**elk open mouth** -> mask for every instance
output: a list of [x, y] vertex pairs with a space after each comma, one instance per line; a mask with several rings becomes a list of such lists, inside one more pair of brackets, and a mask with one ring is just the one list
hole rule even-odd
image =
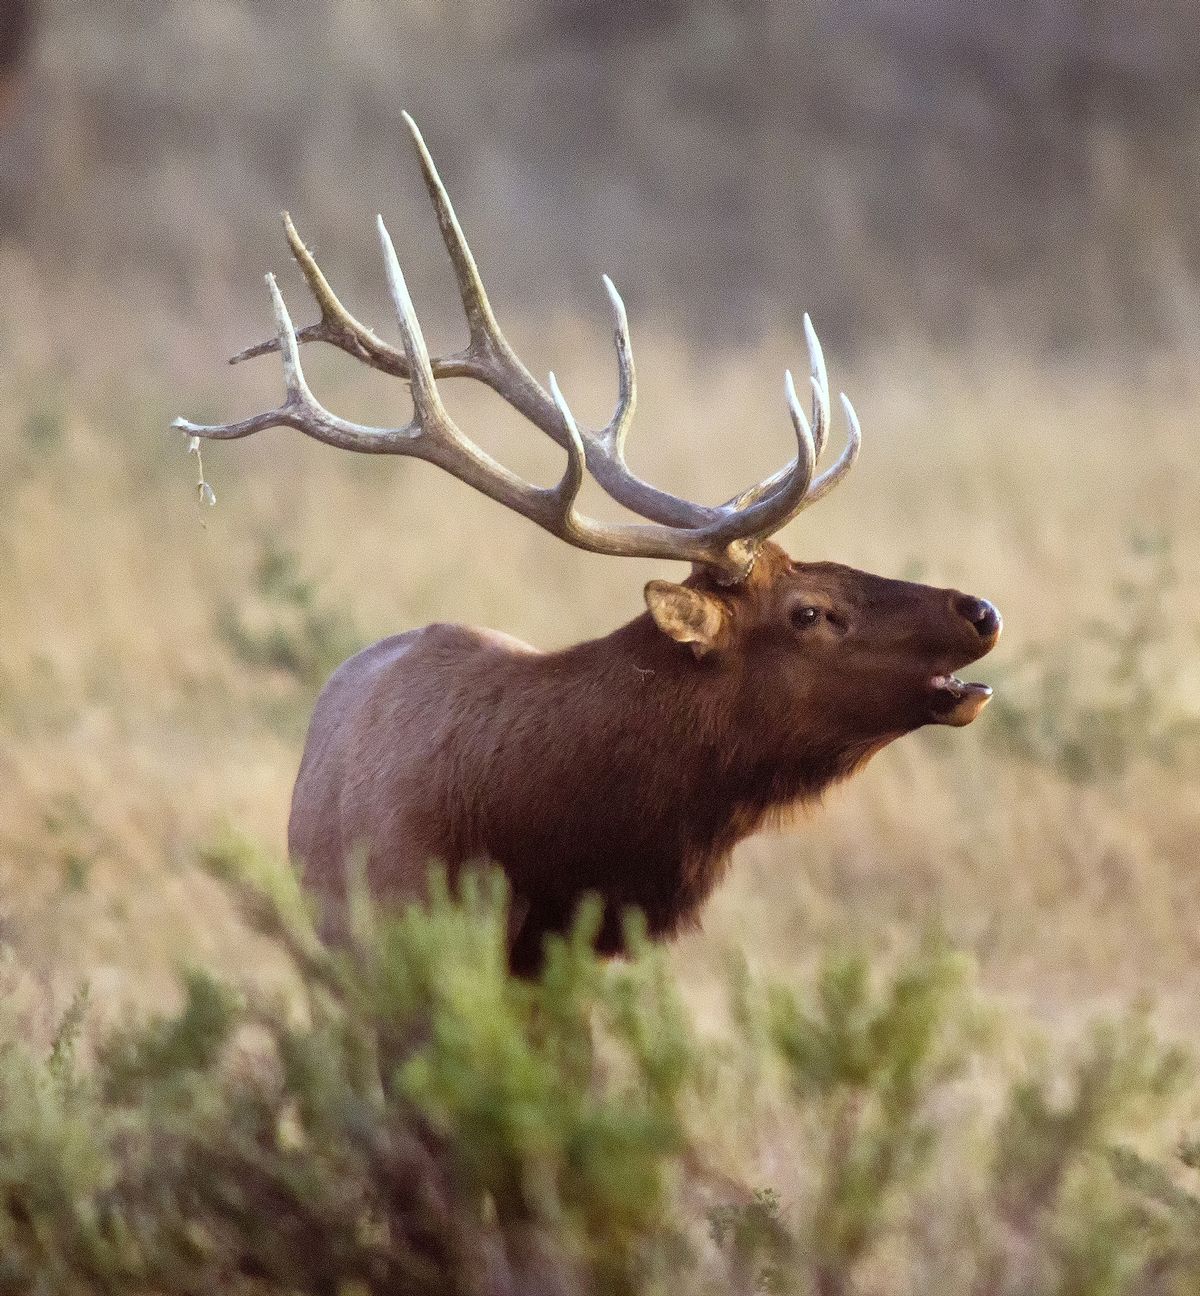
[[992, 688], [984, 683], [962, 681], [954, 675], [941, 674], [931, 677], [928, 683], [932, 722], [959, 727], [971, 723], [978, 715], [992, 696]]

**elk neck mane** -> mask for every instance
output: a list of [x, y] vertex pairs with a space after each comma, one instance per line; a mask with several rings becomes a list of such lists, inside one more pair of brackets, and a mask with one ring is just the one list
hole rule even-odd
[[[718, 879], [731, 848], [764, 824], [814, 800], [834, 782], [854, 772], [881, 744], [851, 748], [835, 733], [814, 724], [804, 735], [779, 733], [775, 746], [763, 744], [763, 726], [785, 720], [738, 654], [696, 661], [689, 651], [663, 636], [645, 613], [610, 634], [558, 652], [507, 657], [502, 666], [492, 658], [493, 689], [486, 719], [481, 718], [477, 696], [464, 696], [459, 759], [475, 764], [497, 795], [453, 808], [463, 856], [488, 848], [502, 855], [509, 840], [527, 858], [530, 833], [540, 837], [549, 857], [576, 858], [596, 824], [604, 823], [609, 841], [620, 840], [630, 869], [648, 869], [674, 859], [683, 872], [685, 888], [708, 892]], [[622, 868], [621, 858], [608, 854], [607, 869]]]

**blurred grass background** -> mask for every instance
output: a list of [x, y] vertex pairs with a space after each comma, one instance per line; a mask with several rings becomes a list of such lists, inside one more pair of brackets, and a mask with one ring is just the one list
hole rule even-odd
[[[325, 673], [362, 642], [436, 618], [489, 624], [548, 647], [603, 633], [635, 613], [652, 566], [573, 552], [422, 465], [343, 457], [280, 431], [207, 451], [205, 466], [220, 503], [201, 513], [173, 416], [228, 418], [277, 400], [273, 360], [227, 370], [224, 357], [270, 331], [261, 272], [278, 270], [298, 321], [312, 317], [276, 221], [286, 205], [352, 310], [388, 332], [370, 217], [385, 212], [435, 346], [459, 345], [453, 286], [398, 115], [407, 107], [425, 130], [514, 344], [538, 373], [554, 367], [580, 418], [602, 422], [616, 393], [600, 272], [611, 272], [630, 306], [642, 394], [630, 452], [638, 470], [669, 489], [715, 501], [772, 470], [789, 451], [781, 370], [804, 363], [800, 313], [809, 309], [866, 429], [863, 459], [848, 483], [782, 537], [794, 553], [960, 586], [999, 603], [1007, 631], [985, 671], [999, 698], [971, 730], [906, 738], [784, 834], [748, 842], [704, 921], [672, 954], [702, 1012], [728, 946], [773, 969], [803, 968], [847, 935], [884, 952], [934, 927], [978, 958], [985, 984], [1067, 1031], [1099, 1006], [1149, 993], [1174, 1028], [1193, 1035], [1200, 976], [1200, 811], [1195, 796], [1200, 716], [1196, 282], [1200, 193], [1200, 14], [1185, 2], [836, 4], [536, 1], [519, 6], [361, 0], [138, 5], [118, 0], [44, 0], [6, 82], [0, 147], [0, 934], [31, 981], [61, 1004], [85, 974], [99, 1006], [160, 1000], [182, 955], [257, 976], [279, 956], [240, 924], [220, 887], [194, 867], [198, 848], [228, 822], [279, 852], [305, 722]], [[516, 470], [551, 480], [559, 457], [485, 392], [449, 387], [461, 423]], [[381, 422], [407, 418], [405, 394], [339, 356], [308, 350], [313, 386], [338, 412]]]

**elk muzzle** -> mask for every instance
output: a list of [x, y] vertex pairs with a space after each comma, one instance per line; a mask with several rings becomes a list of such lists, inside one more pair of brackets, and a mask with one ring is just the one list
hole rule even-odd
[[[984, 683], [963, 681], [948, 671], [931, 675], [928, 684], [931, 722], [958, 727], [968, 725], [978, 716], [992, 696], [992, 688]], [[960, 669], [987, 654], [998, 640], [1002, 627], [1002, 619], [996, 607], [986, 600], [958, 594], [953, 601], [953, 610], [968, 629], [967, 633], [975, 638], [977, 643], [952, 669]]]

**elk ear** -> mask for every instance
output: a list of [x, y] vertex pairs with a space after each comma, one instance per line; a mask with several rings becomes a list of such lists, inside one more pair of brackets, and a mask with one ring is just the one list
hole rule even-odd
[[682, 644], [689, 644], [697, 658], [702, 657], [717, 646], [725, 621], [725, 610], [720, 600], [697, 589], [660, 580], [652, 580], [645, 586], [644, 595], [647, 607], [658, 628], [669, 637]]

